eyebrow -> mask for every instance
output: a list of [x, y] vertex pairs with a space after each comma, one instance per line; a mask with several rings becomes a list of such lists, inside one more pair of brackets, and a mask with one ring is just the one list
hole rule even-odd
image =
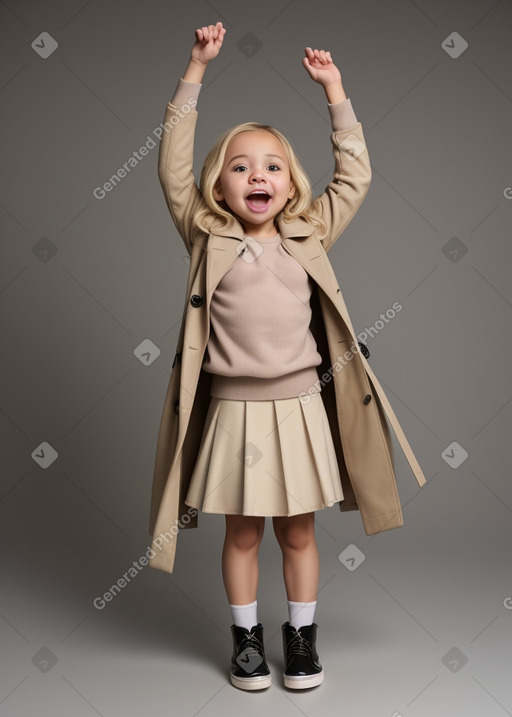
[[[231, 158], [231, 159], [228, 164], [239, 158], [246, 158], [249, 156], [244, 154], [240, 154]], [[284, 159], [278, 155], [274, 154], [265, 154], [266, 157], [274, 157], [279, 159], [284, 162]]]

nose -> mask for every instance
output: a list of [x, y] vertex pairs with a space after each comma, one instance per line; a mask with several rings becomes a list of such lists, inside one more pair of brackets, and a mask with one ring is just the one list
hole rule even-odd
[[256, 181], [257, 182], [261, 181], [262, 178], [263, 180], [263, 172], [259, 170], [254, 170], [253, 175], [252, 173], [251, 180], [252, 182]]

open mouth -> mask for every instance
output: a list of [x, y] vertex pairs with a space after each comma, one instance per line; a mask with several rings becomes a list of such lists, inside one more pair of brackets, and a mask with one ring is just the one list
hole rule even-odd
[[246, 201], [249, 207], [253, 211], [258, 212], [262, 212], [267, 210], [271, 203], [272, 199], [268, 193], [264, 190], [255, 190], [246, 197]]

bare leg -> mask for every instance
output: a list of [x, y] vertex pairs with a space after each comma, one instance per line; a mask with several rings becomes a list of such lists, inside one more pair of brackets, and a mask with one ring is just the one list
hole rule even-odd
[[258, 557], [258, 552], [264, 530], [265, 518], [261, 516], [226, 515], [226, 532], [222, 555], [222, 573], [229, 604], [238, 605], [246, 605], [256, 600], [259, 574]]
[[319, 557], [315, 534], [314, 521], [314, 512], [292, 516], [273, 516], [273, 525], [275, 534], [282, 551], [283, 559], [283, 573], [288, 601], [311, 602], [316, 601], [319, 578]]

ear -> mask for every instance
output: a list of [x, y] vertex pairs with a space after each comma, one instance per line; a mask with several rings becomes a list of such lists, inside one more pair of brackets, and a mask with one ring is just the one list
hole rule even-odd
[[224, 198], [220, 181], [220, 177], [215, 184], [213, 190], [213, 195], [216, 201], [218, 202], [223, 200]]
[[288, 195], [288, 199], [290, 199], [294, 197], [295, 195], [296, 188], [293, 182], [290, 182], [290, 189]]

